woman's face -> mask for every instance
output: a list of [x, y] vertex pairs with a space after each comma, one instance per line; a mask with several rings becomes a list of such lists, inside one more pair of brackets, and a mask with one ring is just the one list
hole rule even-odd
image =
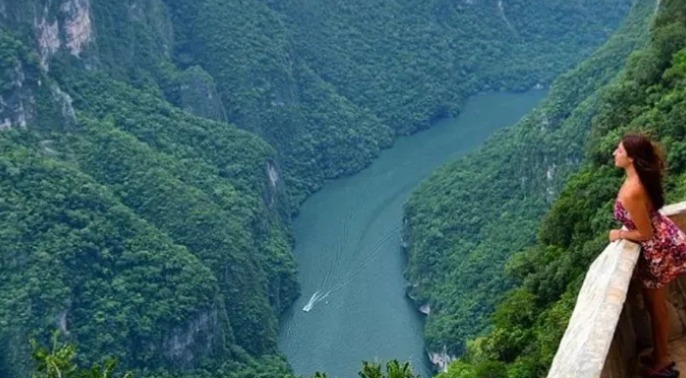
[[622, 168], [626, 168], [632, 164], [633, 160], [628, 156], [626, 151], [624, 147], [621, 142], [619, 144], [613, 153], [615, 166]]

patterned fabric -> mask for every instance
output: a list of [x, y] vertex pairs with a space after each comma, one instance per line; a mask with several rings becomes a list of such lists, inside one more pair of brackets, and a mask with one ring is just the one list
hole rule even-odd
[[[661, 288], [679, 275], [686, 272], [686, 235], [668, 218], [662, 215], [658, 211], [654, 211], [649, 215], [653, 229], [653, 238], [639, 243], [643, 249], [638, 264], [638, 274], [644, 286], [648, 288]], [[629, 217], [628, 212], [617, 199], [614, 209], [614, 217], [621, 222], [630, 230], [636, 230], [635, 224]]]

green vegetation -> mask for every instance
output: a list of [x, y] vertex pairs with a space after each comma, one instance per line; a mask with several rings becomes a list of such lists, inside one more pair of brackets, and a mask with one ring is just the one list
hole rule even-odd
[[127, 366], [147, 368], [145, 375], [164, 374], [164, 370], [200, 367], [215, 371], [225, 368], [248, 376], [255, 371], [288, 373], [288, 366], [276, 355], [277, 317], [298, 295], [288, 227], [284, 222], [283, 188], [268, 179], [268, 169], [277, 163], [274, 150], [256, 136], [229, 126], [193, 116], [166, 103], [153, 93], [113, 80], [100, 73], [78, 73], [62, 68], [59, 85], [73, 96], [80, 124], [36, 125], [35, 129], [6, 131], [1, 135], [2, 163], [0, 185], [4, 191], [1, 220], [3, 250], [0, 267], [3, 274], [0, 319], [0, 345], [11, 352], [0, 357], [0, 375], [6, 377], [23, 376], [28, 369], [24, 345], [27, 335], [58, 324], [69, 339], [83, 346], [80, 361], [97, 361], [106, 351]]
[[490, 315], [506, 290], [512, 287], [513, 279], [503, 274], [504, 263], [513, 254], [533, 244], [540, 219], [581, 158], [591, 119], [601, 100], [602, 87], [616, 76], [629, 53], [646, 41], [648, 17], [655, 5], [650, 0], [636, 3], [627, 21], [613, 37], [589, 59], [555, 81], [547, 99], [535, 110], [514, 127], [497, 133], [476, 153], [447, 165], [438, 170], [415, 191], [406, 206], [407, 226], [405, 232], [410, 242], [407, 278], [412, 283], [408, 293], [419, 302], [429, 304], [432, 309], [425, 330], [428, 348], [433, 351], [447, 350], [450, 355], [457, 356], [464, 352], [464, 341], [488, 328]]
[[[61, 355], [79, 366], [109, 367], [101, 356], [110, 355], [140, 377], [233, 378], [285, 376], [291, 371], [276, 347], [278, 317], [298, 295], [289, 220], [302, 200], [329, 179], [359, 171], [398, 135], [414, 132], [445, 116], [457, 114], [464, 99], [478, 91], [500, 89], [522, 90], [550, 83], [557, 74], [582, 59], [610, 35], [628, 10], [630, 0], [606, 0], [577, 5], [564, 1], [509, 1], [501, 8], [494, 2], [408, 1], [335, 1], [325, 5], [310, 1], [131, 0], [126, 2], [21, 0], [3, 2], [0, 13], [0, 251], [0, 315], [0, 357], [0, 377], [21, 378], [33, 370], [27, 341], [30, 335], [46, 343], [48, 330], [60, 328], [66, 341], [80, 346], [81, 353]], [[86, 39], [81, 50], [74, 49], [66, 24]], [[386, 368], [389, 376], [408, 369], [398, 364]], [[629, 36], [619, 51], [635, 46], [635, 37]]]
[[493, 1], [482, 4], [441, 0], [421, 1], [335, 1], [324, 4], [306, 0], [270, 2], [205, 0], [190, 3], [178, 0], [165, 0], [172, 12], [178, 42], [175, 59], [181, 67], [200, 66], [214, 77], [229, 119], [240, 127], [256, 132], [277, 148], [281, 155], [287, 189], [294, 207], [328, 179], [355, 172], [367, 165], [380, 149], [389, 145], [394, 134], [407, 134], [429, 126], [436, 120], [457, 113], [466, 98], [482, 90], [523, 90], [550, 83], [561, 71], [572, 66], [609, 36], [628, 9], [629, 0], [608, 0], [581, 5], [562, 1], [509, 1], [501, 8]]
[[[86, 347], [80, 358], [92, 362], [106, 350], [127, 366], [198, 366], [207, 358], [246, 360], [250, 354], [255, 356], [276, 354], [277, 317], [298, 294], [287, 228], [282, 224], [276, 203], [280, 195], [266, 177], [267, 167], [273, 159], [273, 149], [253, 135], [181, 112], [149, 94], [95, 75], [71, 82], [88, 101], [76, 96], [75, 105], [84, 109], [78, 129], [40, 132], [14, 131], [3, 134], [3, 189], [17, 196], [6, 200], [9, 207], [3, 214], [3, 242], [8, 249], [0, 266], [12, 276], [3, 292], [9, 305], [0, 318], [9, 326], [0, 331], [0, 340], [10, 340], [32, 329], [41, 329], [61, 316], [70, 336]], [[21, 365], [13, 358], [7, 359], [7, 370]], [[36, 288], [18, 285], [36, 280]], [[53, 272], [37, 279], [39, 271]], [[38, 312], [19, 310], [36, 306]], [[34, 305], [39, 293], [41, 305]], [[99, 85], [108, 85], [106, 94]]]
[[[134, 378], [134, 372], [116, 374], [117, 364], [116, 359], [110, 358], [106, 359], [101, 365], [96, 365], [90, 368], [79, 368], [76, 359], [77, 352], [75, 346], [71, 344], [60, 344], [59, 339], [59, 332], [54, 332], [51, 342], [51, 346], [48, 350], [32, 339], [33, 355], [36, 366], [36, 373], [33, 374], [32, 378]], [[380, 364], [375, 363], [363, 362], [363, 366], [358, 375], [362, 378], [419, 378], [413, 371], [409, 363], [401, 363], [396, 360], [387, 361], [385, 372]], [[285, 375], [277, 371], [254, 374], [256, 371], [244, 371], [241, 375], [236, 375], [229, 373], [229, 378], [240, 377], [275, 377], [280, 375], [285, 378], [294, 378], [291, 374]], [[329, 378], [326, 373], [317, 372], [312, 378]]]
[[[647, 132], [662, 141], [668, 152], [669, 179], [667, 187], [670, 201], [682, 200], [686, 192], [685, 137], [686, 65], [686, 3], [682, 0], [663, 1], [651, 28], [648, 45], [631, 55], [621, 75], [582, 102], [580, 108], [563, 114], [556, 130], [562, 130], [585, 112], [593, 109], [585, 119], [592, 120], [590, 134], [584, 132], [573, 140], [570, 133], [558, 147], [569, 145], [586, 146], [584, 155], [576, 155], [580, 166], [565, 182], [558, 194], [555, 185], [553, 193], [556, 198], [545, 215], [536, 236], [531, 234], [539, 222], [520, 212], [511, 225], [491, 223], [490, 227], [513, 238], [522, 237], [524, 241], [509, 248], [508, 252], [516, 252], [506, 264], [508, 279], [516, 282], [516, 288], [508, 293], [498, 305], [491, 318], [490, 332], [467, 343], [466, 354], [451, 365], [449, 371], [440, 377], [463, 378], [481, 377], [486, 369], [492, 377], [537, 377], [544, 376], [554, 355], [573, 308], [575, 299], [588, 266], [607, 244], [607, 231], [616, 225], [612, 218], [611, 207], [621, 181], [621, 172], [613, 167], [611, 153], [623, 133], [636, 130]], [[525, 145], [511, 153], [510, 166], [516, 170], [517, 162], [527, 161], [533, 170], [506, 177], [520, 178], [523, 185], [535, 180], [536, 175], [545, 177], [546, 168], [555, 163], [550, 154], [543, 154], [533, 160], [529, 152], [533, 145]], [[448, 259], [464, 261], [480, 257], [492, 259], [505, 245], [491, 244], [491, 249], [478, 255], [461, 253], [459, 248]], [[527, 188], [527, 198], [541, 198], [546, 191]], [[564, 78], [556, 85], [561, 92], [580, 94], [577, 88], [563, 87]], [[554, 92], [550, 100], [539, 110], [551, 114], [549, 108], [555, 97]], [[528, 131], [525, 122], [512, 129], [511, 133]], [[517, 198], [519, 191], [509, 192], [509, 198]], [[455, 174], [448, 166], [442, 175]], [[442, 324], [462, 321], [445, 318]], [[454, 277], [453, 283], [462, 283], [463, 277]], [[577, 124], [576, 132], [589, 129]], [[433, 181], [448, 180], [439, 174]], [[422, 203], [415, 196], [414, 209]], [[508, 202], [501, 202], [502, 209], [508, 210]], [[621, 33], [617, 36], [626, 41], [628, 35]], [[453, 189], [471, 181], [464, 179]], [[601, 61], [596, 62], [595, 69], [602, 69]], [[470, 184], [471, 195], [479, 195]], [[451, 230], [462, 224], [450, 223]], [[420, 244], [427, 242], [414, 234]], [[478, 246], [471, 245], [470, 251], [477, 251]], [[558, 102], [559, 106], [565, 106], [569, 102]], [[652, 2], [645, 2], [644, 6], [652, 6]], [[614, 39], [606, 47], [616, 44]], [[641, 36], [639, 25], [636, 36]], [[479, 209], [489, 208], [484, 203]], [[441, 197], [444, 202], [453, 200]]]
[[32, 378], [120, 378], [133, 378], [133, 373], [119, 374], [116, 373], [116, 368], [117, 362], [113, 359], [109, 359], [100, 366], [96, 365], [88, 369], [79, 369], [75, 362], [76, 354], [76, 348], [72, 345], [61, 345], [57, 342], [59, 333], [54, 333], [50, 349], [43, 348], [34, 339], [32, 343], [33, 349], [33, 357], [36, 363], [36, 373], [33, 374]]

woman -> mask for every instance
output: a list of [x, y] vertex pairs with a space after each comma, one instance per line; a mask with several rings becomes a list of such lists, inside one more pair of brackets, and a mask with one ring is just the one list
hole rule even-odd
[[625, 239], [640, 243], [642, 250], [638, 265], [638, 274], [643, 286], [643, 295], [650, 315], [654, 349], [651, 356], [646, 362], [648, 366], [643, 377], [677, 377], [679, 374], [669, 356], [668, 345], [669, 322], [666, 301], [666, 284], [686, 271], [686, 236], [667, 218], [661, 215], [658, 211], [664, 204], [663, 177], [664, 159], [661, 149], [643, 135], [630, 134], [623, 137], [613, 154], [615, 165], [625, 170], [626, 178], [619, 191], [614, 210], [615, 218], [624, 224], [626, 230], [612, 229], [609, 234], [610, 241]]

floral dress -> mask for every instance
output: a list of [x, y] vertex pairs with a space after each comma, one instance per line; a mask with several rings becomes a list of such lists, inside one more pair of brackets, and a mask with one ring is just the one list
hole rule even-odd
[[[686, 273], [686, 235], [668, 218], [656, 211], [650, 212], [650, 218], [653, 229], [653, 238], [649, 240], [640, 242], [642, 250], [638, 265], [638, 275], [644, 287], [655, 289], [662, 287], [681, 274]], [[628, 212], [617, 199], [614, 209], [614, 217], [621, 222], [630, 230], [636, 230], [635, 224], [629, 217]]]

